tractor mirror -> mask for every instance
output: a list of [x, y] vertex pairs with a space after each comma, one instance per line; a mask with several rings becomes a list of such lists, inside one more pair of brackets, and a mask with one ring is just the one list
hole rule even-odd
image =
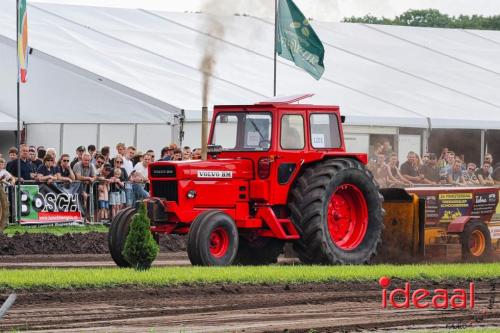
[[345, 121], [346, 118], [343, 114], [341, 117], [341, 122], [342, 124], [346, 122]]
[[211, 145], [207, 145], [207, 154], [213, 156], [211, 157], [216, 158], [218, 154], [220, 154], [223, 150], [223, 149], [221, 145], [217, 145], [209, 144]]

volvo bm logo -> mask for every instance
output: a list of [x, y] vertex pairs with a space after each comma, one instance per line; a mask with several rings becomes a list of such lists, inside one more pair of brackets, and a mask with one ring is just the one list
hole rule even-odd
[[201, 178], [233, 178], [232, 171], [203, 171], [199, 170], [197, 173], [198, 177]]

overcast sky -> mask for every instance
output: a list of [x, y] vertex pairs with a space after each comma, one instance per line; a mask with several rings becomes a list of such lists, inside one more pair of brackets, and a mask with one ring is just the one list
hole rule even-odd
[[[390, 17], [391, 18], [409, 9], [434, 8], [451, 15], [468, 14], [500, 15], [500, 0], [494, 0], [295, 0], [295, 3], [299, 6], [306, 16], [319, 20], [330, 21], [338, 21], [345, 17], [370, 15]], [[218, 8], [222, 5], [229, 12], [245, 13], [257, 16], [272, 16], [274, 0], [27, 0], [31, 2], [58, 3], [84, 5], [132, 8], [141, 8], [168, 11], [199, 11], [208, 3], [216, 3]]]

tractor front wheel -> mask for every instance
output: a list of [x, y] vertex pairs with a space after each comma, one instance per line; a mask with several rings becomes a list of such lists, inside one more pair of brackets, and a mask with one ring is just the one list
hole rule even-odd
[[283, 252], [284, 242], [281, 240], [273, 238], [263, 238], [263, 237], [252, 240], [240, 236], [238, 252], [235, 260], [235, 264], [242, 265], [265, 265], [277, 263], [278, 256]]
[[118, 212], [118, 214], [113, 218], [108, 234], [108, 244], [110, 253], [112, 258], [116, 264], [120, 267], [131, 267], [131, 266], [124, 257], [122, 253], [125, 245], [126, 239], [128, 235], [133, 216], [136, 214], [137, 210], [131, 207], [128, 207]]
[[189, 259], [193, 265], [206, 266], [226, 266], [232, 264], [237, 254], [239, 240], [238, 231], [235, 223], [231, 217], [224, 213], [219, 211], [214, 210], [212, 211], [206, 211], [197, 216], [192, 223], [188, 234], [187, 249]]
[[492, 247], [491, 242], [491, 236], [489, 230], [487, 226], [484, 222], [477, 220], [471, 221], [465, 225], [464, 229], [460, 236], [461, 237], [462, 251], [462, 255], [463, 259], [470, 261], [482, 261], [488, 258], [491, 252]]
[[302, 262], [310, 264], [359, 264], [368, 263], [377, 252], [377, 248], [381, 241], [381, 233], [383, 228], [382, 205], [382, 198], [370, 172], [358, 161], [345, 158], [339, 158], [321, 162], [306, 168], [294, 185], [290, 197], [289, 206], [293, 222], [302, 237], [294, 243], [294, 248]]

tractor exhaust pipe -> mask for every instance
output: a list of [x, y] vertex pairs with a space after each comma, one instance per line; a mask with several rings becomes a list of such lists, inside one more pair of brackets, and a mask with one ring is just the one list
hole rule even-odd
[[203, 105], [202, 110], [202, 119], [201, 144], [201, 152], [202, 160], [206, 160], [207, 158], [207, 151], [208, 131], [208, 107]]

